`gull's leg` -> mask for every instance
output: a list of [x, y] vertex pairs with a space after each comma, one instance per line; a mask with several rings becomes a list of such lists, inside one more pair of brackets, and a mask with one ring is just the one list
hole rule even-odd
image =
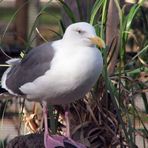
[[47, 113], [47, 102], [43, 101], [42, 105], [43, 103], [43, 111], [44, 125], [44, 129], [45, 127], [44, 132], [44, 144], [45, 148], [48, 148], [47, 144], [48, 132], [48, 126]]
[[69, 109], [67, 105], [65, 108], [65, 117], [66, 127], [66, 131], [65, 136], [69, 139], [65, 139], [64, 142], [66, 146], [66, 142], [68, 147], [69, 146], [70, 148], [70, 144], [71, 145], [76, 148], [86, 148], [84, 145], [74, 141], [75, 140], [71, 139], [70, 128], [69, 112]]
[[48, 132], [48, 127], [47, 112], [47, 102], [45, 101], [42, 102], [43, 108], [43, 112], [44, 124], [45, 128], [44, 126], [45, 129], [44, 134], [44, 144], [45, 148], [54, 148], [59, 146], [64, 147], [63, 138], [62, 136], [55, 136], [51, 137]]
[[70, 138], [70, 124], [69, 115], [69, 111], [67, 109], [65, 112], [65, 116], [66, 128], [66, 132], [65, 136], [69, 138]]

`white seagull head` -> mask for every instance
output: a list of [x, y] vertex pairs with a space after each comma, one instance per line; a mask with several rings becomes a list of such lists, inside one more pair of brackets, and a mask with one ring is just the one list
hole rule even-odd
[[98, 47], [103, 48], [105, 48], [105, 44], [103, 40], [99, 37], [97, 36], [94, 28], [91, 24], [84, 22], [77, 22], [79, 23], [75, 23], [71, 25], [67, 28], [63, 37], [63, 40], [71, 44], [71, 45], [88, 46], [93, 46], [98, 45]]

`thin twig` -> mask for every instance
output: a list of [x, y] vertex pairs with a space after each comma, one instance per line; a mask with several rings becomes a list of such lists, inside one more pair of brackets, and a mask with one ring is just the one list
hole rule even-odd
[[0, 48], [1, 52], [8, 58], [12, 59], [12, 57], [7, 54], [6, 53], [0, 46]]

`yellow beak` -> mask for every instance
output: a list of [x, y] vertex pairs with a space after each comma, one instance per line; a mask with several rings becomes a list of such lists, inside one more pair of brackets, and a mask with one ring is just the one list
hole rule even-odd
[[105, 43], [100, 37], [96, 36], [88, 38], [90, 39], [92, 43], [98, 45], [99, 48], [105, 48]]

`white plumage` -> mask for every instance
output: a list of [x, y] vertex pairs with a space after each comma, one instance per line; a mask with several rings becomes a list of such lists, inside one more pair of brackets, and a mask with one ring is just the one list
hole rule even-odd
[[[26, 81], [20, 86], [17, 87], [22, 93], [26, 95], [28, 99], [32, 99], [37, 101], [37, 99], [47, 100], [46, 101], [51, 104], [65, 104], [71, 102], [75, 100], [83, 97], [91, 88], [94, 85], [102, 71], [103, 65], [103, 61], [102, 56], [95, 44], [92, 39], [97, 37], [94, 29], [91, 25], [87, 23], [81, 22], [82, 23], [71, 24], [67, 29], [62, 39], [51, 43], [49, 50], [53, 50], [51, 51], [54, 52], [53, 56], [49, 62], [50, 68], [46, 70], [43, 74], [37, 77], [31, 81], [27, 81], [27, 75], [23, 75], [23, 70], [20, 70], [22, 77], [26, 77]], [[10, 71], [9, 80], [13, 74], [11, 74], [11, 66], [5, 73], [2, 78], [2, 87], [6, 89], [13, 94], [18, 94], [8, 87], [10, 86], [6, 84], [7, 79], [7, 75]], [[21, 63], [20, 61], [15, 63], [14, 59], [9, 62], [10, 65], [12, 62], [12, 68], [15, 64], [17, 68], [17, 63]], [[30, 57], [29, 57], [27, 62], [31, 61], [32, 56], [35, 56], [36, 51], [34, 48], [34, 51]], [[41, 65], [42, 67], [42, 63], [39, 63], [33, 66], [35, 67]], [[31, 71], [29, 72], [33, 74], [34, 72], [38, 73], [38, 71]], [[42, 52], [43, 45], [39, 52]], [[20, 69], [23, 68], [23, 64], [21, 65]], [[30, 67], [30, 63], [28, 65], [28, 70]], [[20, 75], [18, 73], [16, 76]], [[40, 60], [41, 59], [35, 59]]]

